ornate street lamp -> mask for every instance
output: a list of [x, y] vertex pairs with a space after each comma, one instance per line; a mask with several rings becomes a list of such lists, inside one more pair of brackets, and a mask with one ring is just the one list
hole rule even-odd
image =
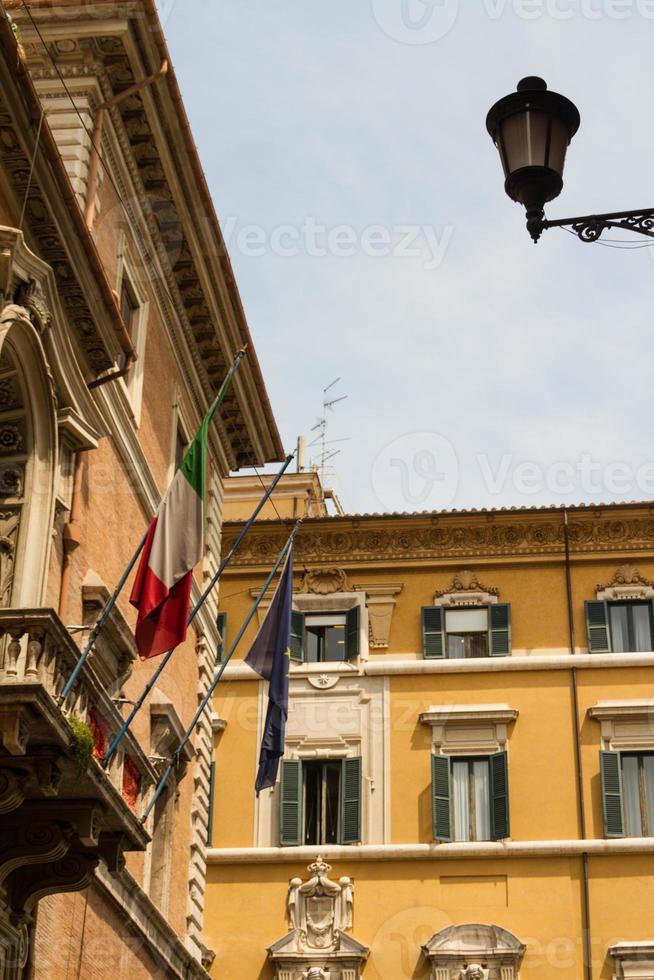
[[563, 174], [567, 149], [580, 124], [579, 111], [569, 99], [548, 90], [545, 80], [532, 76], [520, 81], [515, 92], [498, 101], [487, 115], [487, 129], [499, 152], [505, 176], [505, 190], [509, 197], [526, 208], [527, 228], [534, 242], [538, 241], [543, 229], [570, 226], [582, 241], [590, 242], [597, 241], [605, 229], [616, 227], [654, 237], [654, 209], [585, 216], [548, 221], [544, 217], [544, 205], [559, 196], [563, 186]]

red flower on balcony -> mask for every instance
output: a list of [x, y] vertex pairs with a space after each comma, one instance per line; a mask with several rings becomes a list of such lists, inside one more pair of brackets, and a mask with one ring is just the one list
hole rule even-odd
[[132, 809], [135, 809], [139, 795], [141, 783], [141, 774], [133, 760], [129, 756], [125, 755], [123, 769], [123, 780], [122, 793], [123, 797]]
[[108, 746], [108, 737], [109, 733], [107, 724], [99, 714], [95, 708], [90, 708], [88, 715], [88, 723], [93, 735], [93, 757], [98, 761], [102, 759], [106, 753]]

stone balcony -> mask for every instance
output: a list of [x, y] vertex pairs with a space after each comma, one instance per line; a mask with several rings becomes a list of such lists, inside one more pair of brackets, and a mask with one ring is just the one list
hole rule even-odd
[[[124, 865], [123, 851], [145, 850], [150, 838], [140, 820], [157, 777], [155, 770], [132, 735], [128, 733], [106, 772], [98, 762], [123, 719], [90, 664], [84, 666], [70, 695], [62, 702], [61, 693], [79, 657], [79, 650], [57, 615], [49, 609], [0, 609], [0, 913], [0, 955], [14, 950], [18, 970], [21, 944], [25, 944], [30, 914], [41, 896], [86, 888], [101, 857], [111, 872]], [[91, 729], [94, 744], [92, 757], [82, 751], [78, 735], [81, 721]]]

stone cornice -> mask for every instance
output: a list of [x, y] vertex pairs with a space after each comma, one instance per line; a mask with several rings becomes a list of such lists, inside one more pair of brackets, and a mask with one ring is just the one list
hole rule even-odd
[[[400, 676], [477, 673], [481, 674], [582, 669], [617, 669], [631, 667], [645, 668], [654, 666], [654, 653], [562, 654], [544, 654], [518, 655], [491, 658], [440, 660], [425, 660], [421, 656], [414, 659], [389, 656], [376, 656], [360, 665], [358, 672], [361, 676]], [[358, 670], [352, 665], [348, 665], [348, 670], [341, 664], [291, 666], [291, 677], [308, 676], [312, 669], [332, 674], [340, 671], [350, 673]], [[227, 665], [224, 674], [225, 679], [231, 681], [251, 681], [257, 679], [250, 667], [240, 659]]]
[[[137, 167], [131, 176], [149, 217], [148, 226], [156, 243], [154, 264], [162, 269], [179, 318], [189, 333], [193, 359], [208, 396], [221, 384], [236, 349], [249, 344], [249, 354], [224, 403], [220, 417], [235, 467], [282, 459], [283, 451], [225, 247], [192, 140], [185, 127], [186, 118], [172, 67], [164, 81], [124, 100], [111, 114], [124, 158]], [[70, 5], [66, 22], [66, 49], [57, 53], [61, 71], [74, 71], [77, 63], [90, 62], [103, 66], [112, 93], [119, 92], [157, 68], [163, 59], [169, 59], [154, 6], [146, 0], [139, 0], [129, 6], [105, 3], [106, 17], [96, 18], [84, 4]], [[48, 77], [48, 62], [39, 40], [19, 5], [8, 4], [20, 26], [31, 69]], [[59, 41], [57, 14], [48, 5], [35, 3], [30, 7], [44, 37], [56, 45]]]
[[321, 856], [333, 863], [393, 861], [461, 860], [480, 859], [547, 858], [578, 856], [585, 854], [603, 856], [638, 854], [654, 854], [654, 838], [510, 841], [430, 844], [422, 843], [331, 846], [212, 848], [207, 850], [207, 865], [272, 864], [291, 864], [298, 865]]
[[[331, 563], [346, 568], [367, 564], [400, 564], [438, 560], [550, 557], [564, 558], [563, 511], [494, 512], [472, 514], [382, 515], [305, 520], [296, 538], [295, 550], [298, 565]], [[654, 514], [648, 505], [610, 507], [591, 507], [569, 511], [570, 552], [573, 558], [579, 556], [654, 553]], [[254, 526], [232, 561], [232, 566], [268, 566], [272, 558], [280, 552], [287, 538], [287, 529], [276, 520]], [[225, 544], [228, 548], [242, 525], [226, 521], [224, 526]]]

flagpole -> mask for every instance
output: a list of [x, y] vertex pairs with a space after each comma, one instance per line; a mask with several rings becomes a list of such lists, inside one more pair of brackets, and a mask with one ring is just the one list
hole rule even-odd
[[[191, 625], [208, 596], [231, 561], [250, 528], [273, 492], [295, 455], [290, 453], [249, 519], [244, 526], [214, 575], [197, 602], [189, 616], [187, 625]], [[114, 754], [136, 715], [140, 710], [148, 696], [173, 654], [176, 648], [173, 648], [166, 653], [138, 699], [134, 704], [127, 718], [124, 722], [101, 761], [101, 765], [106, 768], [111, 758]]]
[[190, 724], [186, 730], [170, 762], [156, 787], [152, 798], [141, 819], [141, 823], [145, 823], [157, 800], [161, 794], [185, 747], [192, 736], [196, 726], [210, 701], [227, 665], [231, 659], [265, 595], [277, 571], [288, 554], [301, 524], [303, 520], [299, 519], [296, 523], [292, 531], [238, 633], [227, 655], [218, 669]]
[[[70, 692], [100, 633], [104, 627], [131, 572], [147, 540], [147, 529], [138, 547], [118, 583], [112, 595], [107, 602], [100, 617], [93, 628], [86, 645], [81, 653], [76, 665], [61, 694], [57, 703], [61, 706]], [[246, 354], [246, 348], [242, 348], [236, 355], [229, 371], [209, 411], [212, 413], [216, 411], [224, 399], [234, 376]]]

